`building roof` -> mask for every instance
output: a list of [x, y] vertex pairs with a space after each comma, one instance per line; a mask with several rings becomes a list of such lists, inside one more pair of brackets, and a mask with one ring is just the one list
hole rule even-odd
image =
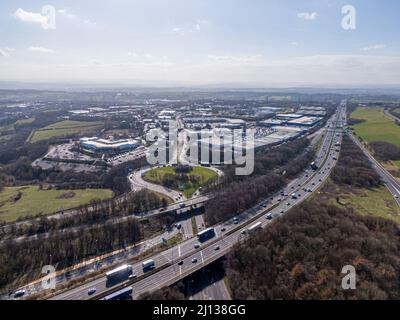
[[133, 139], [121, 139], [117, 140], [105, 139], [100, 139], [96, 137], [89, 138], [85, 137], [80, 139], [80, 142], [86, 144], [86, 145], [90, 145], [94, 147], [99, 149], [104, 148], [118, 148], [122, 146], [132, 145], [137, 145], [138, 143], [139, 142]]

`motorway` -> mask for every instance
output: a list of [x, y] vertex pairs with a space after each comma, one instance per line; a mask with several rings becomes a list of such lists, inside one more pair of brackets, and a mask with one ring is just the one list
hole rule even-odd
[[[228, 253], [236, 243], [244, 239], [248, 236], [246, 232], [248, 226], [258, 222], [264, 227], [296, 205], [300, 203], [320, 187], [329, 175], [336, 162], [333, 158], [336, 154], [334, 144], [341, 141], [342, 130], [338, 123], [347, 116], [344, 101], [335, 113], [327, 123], [327, 130], [321, 146], [317, 153], [315, 162], [318, 167], [316, 171], [308, 169], [291, 182], [280, 192], [238, 215], [235, 220], [232, 219], [214, 226], [216, 236], [209, 240], [200, 244], [196, 238], [192, 238], [151, 257], [155, 262], [157, 268], [148, 275], [144, 274], [142, 270], [141, 262], [133, 264], [133, 270], [139, 279], [127, 281], [122, 284], [108, 284], [105, 276], [77, 287], [55, 296], [51, 299], [69, 299], [78, 300], [91, 298], [87, 295], [88, 288], [96, 288], [96, 294], [93, 298], [99, 298], [106, 293], [110, 293], [119, 289], [123, 286], [132, 285], [133, 289], [132, 297], [136, 298], [142, 293], [170, 285]], [[296, 193], [296, 199], [292, 199], [291, 193]], [[268, 219], [271, 214], [272, 219]]]
[[214, 279], [212, 276], [208, 279], [207, 283], [208, 285], [204, 288], [198, 292], [195, 293], [189, 297], [189, 300], [231, 300], [231, 297], [223, 278], [218, 280]]

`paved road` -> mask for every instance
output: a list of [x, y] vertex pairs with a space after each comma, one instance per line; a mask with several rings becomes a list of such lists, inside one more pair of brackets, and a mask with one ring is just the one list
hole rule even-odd
[[188, 239], [194, 236], [192, 224], [192, 220], [190, 216], [189, 218], [182, 221], [181, 222], [182, 230], [184, 237], [184, 239]]
[[132, 173], [129, 177], [130, 183], [131, 181], [132, 190], [135, 191], [142, 189], [148, 189], [157, 192], [166, 196], [170, 198], [174, 201], [183, 201], [187, 198], [181, 193], [172, 189], [156, 184], [148, 182], [143, 179], [143, 175], [148, 171], [153, 169], [157, 167], [152, 167], [150, 168], [146, 168], [138, 170]]
[[189, 299], [192, 300], [231, 300], [231, 297], [227, 287], [224, 281], [224, 279], [219, 279], [217, 280], [212, 277], [209, 280], [209, 284], [204, 288], [200, 291], [192, 295]]
[[205, 227], [204, 215], [202, 213], [201, 215], [197, 215], [195, 216], [195, 220], [198, 231], [200, 231], [204, 229]]
[[[343, 103], [336, 113], [327, 123], [328, 130], [317, 156], [316, 163], [319, 168], [316, 172], [308, 169], [293, 181], [279, 194], [279, 193], [237, 216], [237, 222], [232, 219], [214, 226], [216, 236], [200, 245], [195, 237], [183, 242], [152, 257], [157, 267], [156, 272], [138, 281], [130, 281], [124, 285], [133, 284], [133, 298], [137, 298], [142, 293], [154, 290], [173, 283], [214, 261], [227, 253], [233, 245], [248, 235], [242, 233], [250, 226], [257, 222], [261, 222], [262, 227], [266, 226], [272, 221], [266, 218], [270, 215], [275, 219], [305, 199], [322, 184], [329, 175], [336, 161], [332, 158], [337, 154], [333, 151], [334, 142], [341, 140], [341, 130], [337, 128], [338, 119], [345, 117], [345, 104]], [[88, 299], [87, 290], [92, 287], [96, 287], [97, 293], [110, 292], [119, 289], [119, 286], [108, 286], [106, 279], [103, 277], [56, 296], [52, 299]], [[144, 275], [140, 263], [133, 265], [134, 272], [138, 275]], [[296, 193], [296, 199], [291, 198], [291, 193]], [[182, 264], [177, 263], [182, 260]]]
[[398, 121], [400, 121], [400, 119], [395, 116], [388, 111], [390, 110], [384, 109], [384, 113], [385, 115], [393, 120]]

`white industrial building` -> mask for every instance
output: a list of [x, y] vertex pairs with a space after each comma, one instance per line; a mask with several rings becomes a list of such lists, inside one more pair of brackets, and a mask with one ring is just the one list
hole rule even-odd
[[87, 137], [79, 139], [79, 146], [85, 151], [90, 153], [99, 154], [116, 154], [130, 151], [136, 149], [140, 145], [137, 140], [131, 139], [121, 139], [117, 140], [111, 139], [103, 139], [96, 137]]

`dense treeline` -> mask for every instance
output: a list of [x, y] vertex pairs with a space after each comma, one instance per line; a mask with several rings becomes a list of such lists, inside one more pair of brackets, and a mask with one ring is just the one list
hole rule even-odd
[[[268, 228], [259, 232], [256, 236], [238, 245], [227, 257], [226, 270], [232, 294], [234, 299], [400, 299], [400, 250], [400, 235], [398, 227], [395, 223], [384, 219], [360, 215], [315, 201], [295, 208]], [[357, 275], [356, 290], [343, 290], [341, 286], [342, 278], [341, 269], [346, 265], [354, 265]]]
[[184, 294], [179, 290], [177, 286], [173, 286], [171, 287], [166, 287], [150, 292], [145, 293], [139, 296], [138, 300], [184, 300], [186, 299]]
[[[391, 114], [399, 119], [400, 119], [400, 113], [394, 110], [398, 110], [400, 108], [394, 108], [389, 111]], [[400, 124], [398, 123], [400, 122], [396, 121], [397, 124]]]
[[[271, 148], [256, 150], [254, 157], [254, 170], [251, 176], [252, 177], [264, 174], [272, 170], [283, 167], [285, 165], [291, 160], [297, 156], [309, 146], [309, 140], [305, 138], [301, 139], [295, 140], [279, 146]], [[224, 177], [220, 185], [222, 188], [234, 181], [238, 181], [248, 178], [245, 176], [239, 176], [235, 174], [236, 165], [225, 165], [223, 169], [224, 173]], [[283, 170], [279, 171], [283, 173]]]
[[16, 281], [22, 282], [36, 276], [37, 278], [41, 269], [44, 265], [51, 264], [57, 266], [57, 269], [67, 267], [84, 259], [103, 253], [109, 252], [116, 249], [122, 248], [126, 245], [136, 243], [142, 239], [139, 223], [135, 220], [130, 220], [117, 224], [109, 224], [88, 229], [83, 232], [62, 234], [56, 233], [44, 240], [34, 240], [27, 242], [23, 242], [7, 241], [2, 243], [0, 247], [0, 286], [1, 288]]
[[308, 145], [308, 140], [304, 139], [295, 141], [270, 150], [265, 150], [256, 154], [255, 159], [255, 169], [252, 175], [238, 178], [230, 171], [231, 169], [226, 170], [226, 179], [223, 184], [217, 192], [216, 197], [208, 202], [206, 205], [205, 217], [209, 225], [214, 224], [221, 221], [226, 220], [251, 207], [258, 202], [266, 198], [284, 186], [288, 178], [292, 178], [307, 166], [313, 157], [314, 151], [310, 150], [304, 151]]
[[374, 156], [380, 160], [386, 161], [393, 160], [399, 160], [400, 158], [400, 149], [397, 145], [382, 141], [371, 142], [370, 145], [374, 152]]
[[346, 134], [343, 139], [339, 160], [335, 168], [334, 168], [332, 177], [334, 182], [340, 185], [342, 184], [367, 188], [377, 187], [381, 185], [381, 181], [379, 176], [370, 165], [369, 161], [360, 148], [353, 143], [349, 137]]

